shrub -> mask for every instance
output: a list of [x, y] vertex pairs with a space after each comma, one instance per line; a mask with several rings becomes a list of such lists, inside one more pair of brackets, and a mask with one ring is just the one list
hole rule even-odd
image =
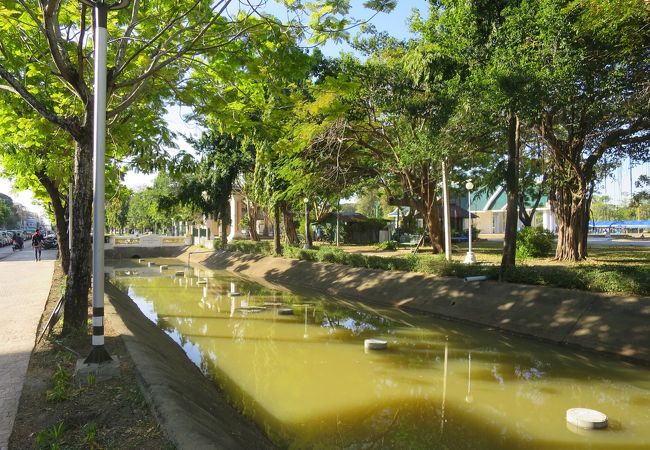
[[283, 247], [283, 256], [290, 258], [300, 259], [312, 261], [317, 261], [317, 254], [318, 250], [312, 249], [306, 249], [296, 246], [287, 245]]
[[318, 249], [316, 256], [317, 260], [323, 262], [340, 262], [344, 258], [345, 254], [342, 250], [336, 247], [330, 246], [323, 246]]
[[392, 251], [396, 250], [398, 246], [398, 242], [393, 240], [387, 240], [376, 245], [375, 248], [380, 251]]
[[540, 227], [525, 227], [517, 233], [517, 246], [516, 250], [518, 258], [523, 259], [534, 257], [543, 257], [548, 255], [554, 247], [554, 236], [551, 232]]
[[233, 251], [245, 253], [268, 255], [272, 253], [271, 245], [271, 241], [258, 241], [258, 242], [246, 240], [234, 240], [228, 243], [224, 248], [219, 241], [215, 241], [215, 249], [225, 249], [229, 251]]

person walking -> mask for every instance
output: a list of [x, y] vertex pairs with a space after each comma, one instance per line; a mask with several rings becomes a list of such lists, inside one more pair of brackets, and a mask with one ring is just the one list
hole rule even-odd
[[37, 228], [35, 232], [32, 237], [32, 246], [34, 249], [36, 262], [41, 260], [41, 253], [44, 243], [43, 245], [44, 240], [42, 235], [41, 234], [39, 229]]

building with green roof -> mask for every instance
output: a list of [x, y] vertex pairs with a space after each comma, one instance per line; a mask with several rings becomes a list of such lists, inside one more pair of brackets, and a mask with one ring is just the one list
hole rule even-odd
[[[469, 210], [478, 217], [473, 220], [473, 225], [483, 234], [500, 234], [504, 233], [505, 229], [507, 198], [505, 187], [500, 187], [492, 192], [480, 189], [472, 193], [472, 203]], [[537, 208], [532, 222], [532, 226], [541, 226], [545, 229], [555, 232], [557, 227], [555, 219], [550, 207], [549, 199], [545, 194], [541, 199]], [[525, 206], [529, 212], [532, 208], [534, 203], [532, 199], [526, 199]], [[462, 206], [466, 208], [468, 199], [464, 198]], [[519, 228], [523, 227], [523, 223], [519, 222]]]

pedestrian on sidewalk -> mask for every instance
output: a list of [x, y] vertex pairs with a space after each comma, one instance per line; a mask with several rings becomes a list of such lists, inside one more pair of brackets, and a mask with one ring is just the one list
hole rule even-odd
[[37, 228], [35, 232], [32, 237], [32, 246], [34, 249], [36, 262], [41, 260], [41, 252], [44, 245], [43, 243], [44, 241], [42, 234], [41, 234], [39, 229]]

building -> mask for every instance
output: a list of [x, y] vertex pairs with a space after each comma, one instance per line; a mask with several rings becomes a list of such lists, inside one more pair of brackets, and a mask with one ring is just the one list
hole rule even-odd
[[[476, 193], [472, 193], [472, 203], [470, 209], [477, 219], [473, 219], [473, 226], [483, 234], [501, 234], [505, 232], [507, 197], [505, 187], [500, 187], [493, 192], [480, 191]], [[555, 233], [557, 227], [554, 215], [551, 210], [550, 203], [547, 196], [543, 196], [537, 208], [532, 221], [532, 226], [541, 226], [545, 229]], [[532, 202], [526, 202], [527, 211], [530, 211], [532, 207]], [[468, 198], [462, 199], [463, 207], [467, 206]], [[518, 228], [522, 228], [523, 224], [519, 220]], [[463, 228], [467, 228], [466, 222]]]

